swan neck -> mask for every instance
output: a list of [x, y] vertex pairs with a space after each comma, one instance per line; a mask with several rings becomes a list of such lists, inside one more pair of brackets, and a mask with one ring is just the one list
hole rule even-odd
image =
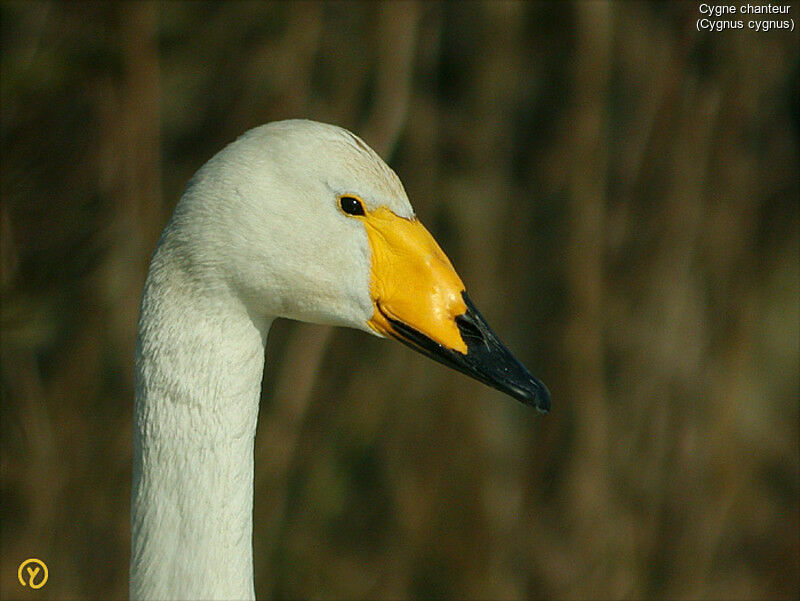
[[255, 323], [241, 303], [224, 293], [200, 295], [191, 292], [192, 287], [181, 280], [181, 274], [161, 263], [157, 252], [145, 287], [137, 341], [132, 512], [131, 598], [138, 599], [243, 599], [254, 598], [252, 547], [253, 448], [264, 358], [264, 345], [270, 322]]

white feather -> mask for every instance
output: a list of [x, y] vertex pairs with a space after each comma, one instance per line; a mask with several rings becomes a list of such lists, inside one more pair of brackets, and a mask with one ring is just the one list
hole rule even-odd
[[371, 209], [383, 205], [402, 217], [414, 215], [398, 177], [373, 151], [351, 133], [334, 126], [297, 120], [273, 123], [251, 130], [213, 157], [191, 180], [156, 248], [143, 295], [137, 342], [132, 515], [131, 597], [135, 599], [254, 599], [252, 548], [253, 450], [266, 338], [272, 320], [279, 317], [358, 328], [373, 333], [366, 325], [374, 310], [369, 295], [370, 251], [363, 225], [340, 212], [336, 196], [347, 193], [359, 195]]

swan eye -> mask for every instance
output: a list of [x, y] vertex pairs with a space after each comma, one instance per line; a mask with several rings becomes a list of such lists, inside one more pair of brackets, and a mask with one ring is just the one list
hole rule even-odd
[[347, 215], [360, 216], [366, 215], [362, 201], [352, 196], [342, 196], [340, 199], [340, 205], [342, 209]]

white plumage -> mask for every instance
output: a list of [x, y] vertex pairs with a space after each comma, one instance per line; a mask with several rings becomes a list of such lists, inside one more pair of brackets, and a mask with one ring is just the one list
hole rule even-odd
[[[271, 323], [277, 317], [358, 328], [372, 333], [387, 334], [544, 410], [547, 406], [546, 389], [528, 374], [519, 375], [488, 330], [478, 349], [462, 335], [469, 327], [470, 339], [480, 339], [485, 324], [473, 310], [451, 265], [415, 217], [403, 187], [394, 172], [358, 138], [339, 127], [297, 120], [272, 123], [250, 131], [217, 154], [191, 180], [155, 250], [144, 291], [137, 339], [132, 512], [131, 598], [138, 599], [252, 599], [254, 595], [252, 556], [253, 450], [266, 340]], [[364, 215], [343, 212], [341, 197], [352, 195], [363, 204]], [[496, 374], [482, 365], [499, 358], [506, 362]]]

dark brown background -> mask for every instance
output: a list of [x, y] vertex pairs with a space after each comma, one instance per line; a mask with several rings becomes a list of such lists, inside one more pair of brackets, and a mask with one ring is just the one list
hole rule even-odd
[[[249, 127], [288, 116], [313, 118], [352, 128], [383, 154], [402, 178], [415, 208], [454, 262], [480, 309], [509, 346], [553, 390], [553, 412], [546, 417], [391, 342], [354, 332], [279, 321], [270, 336], [257, 443], [254, 547], [257, 593], [263, 599], [330, 598], [695, 598], [724, 599], [789, 598], [798, 595], [798, 394], [798, 36], [785, 31], [697, 33], [698, 2], [380, 4], [248, 3], [2, 3], [2, 429], [0, 590], [3, 598], [122, 598], [127, 595], [133, 342], [140, 291], [155, 240], [190, 175], [214, 153]], [[30, 555], [47, 561], [51, 581], [35, 593], [17, 586], [16, 567]]]

